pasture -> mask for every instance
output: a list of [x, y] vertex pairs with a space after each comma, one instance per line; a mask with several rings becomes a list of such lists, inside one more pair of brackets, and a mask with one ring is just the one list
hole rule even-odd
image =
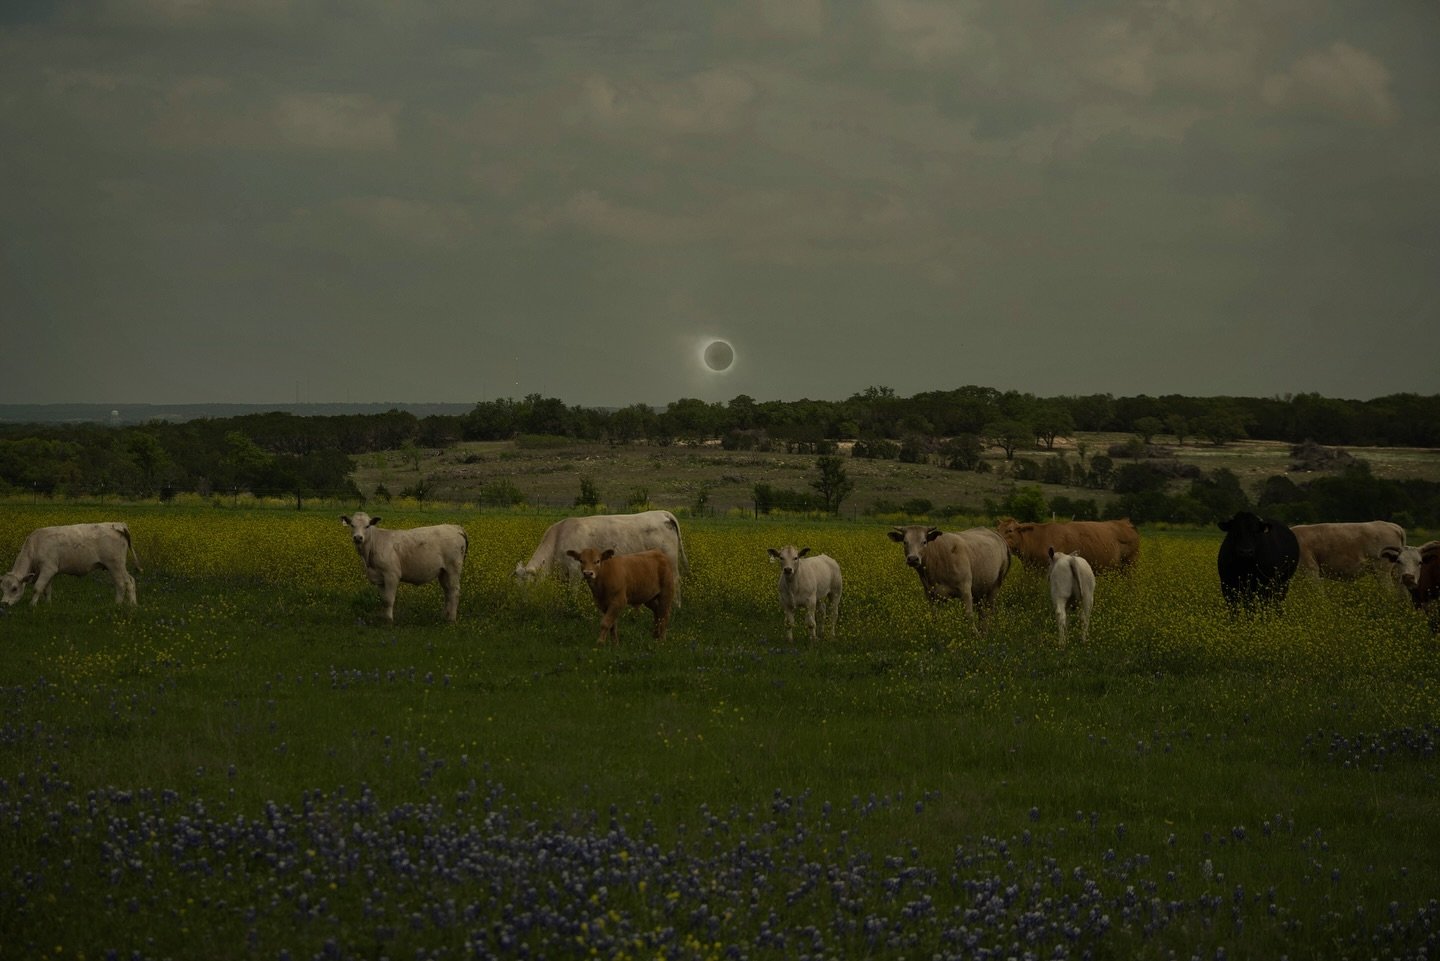
[[[1440, 647], [1420, 617], [1379, 577], [1346, 583], [1297, 580], [1281, 613], [1232, 620], [1221, 603], [1214, 563], [1220, 532], [1144, 530], [1137, 572], [1100, 575], [1089, 643], [1058, 647], [1044, 578], [1014, 565], [987, 633], [977, 636], [954, 603], [932, 616], [884, 525], [802, 520], [682, 520], [691, 569], [665, 642], [652, 642], [645, 611], [626, 614], [618, 649], [594, 645], [599, 616], [586, 592], [549, 581], [522, 590], [510, 578], [553, 516], [439, 510], [382, 512], [387, 528], [461, 522], [471, 539], [457, 624], [445, 624], [439, 586], [401, 586], [391, 627], [334, 511], [8, 504], [0, 512], [0, 565], [6, 566], [33, 527], [110, 518], [129, 522], [141, 562], [138, 610], [116, 608], [104, 575], [56, 580], [53, 603], [0, 614], [0, 958], [927, 957], [1141, 958], [1434, 957], [1440, 952]], [[838, 558], [846, 580], [836, 641], [786, 643], [767, 549], [790, 543]]]

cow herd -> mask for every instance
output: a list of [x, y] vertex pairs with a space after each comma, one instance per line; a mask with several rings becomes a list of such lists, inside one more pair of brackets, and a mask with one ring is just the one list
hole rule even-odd
[[[902, 547], [905, 563], [915, 571], [930, 605], [958, 599], [982, 629], [1013, 560], [1046, 573], [1061, 645], [1066, 642], [1068, 611], [1076, 610], [1082, 641], [1087, 637], [1098, 571], [1131, 572], [1139, 558], [1140, 536], [1129, 520], [1022, 523], [1006, 517], [997, 526], [948, 531], [921, 523], [892, 528], [887, 536]], [[1298, 570], [1317, 576], [1352, 578], [1371, 570], [1388, 568], [1416, 608], [1428, 610], [1431, 630], [1440, 632], [1440, 540], [1409, 548], [1404, 528], [1387, 521], [1289, 526], [1242, 511], [1218, 525], [1225, 533], [1217, 554], [1217, 566], [1222, 596], [1233, 612], [1280, 602]], [[654, 616], [653, 636], [662, 639], [689, 567], [677, 518], [667, 510], [567, 518], [550, 525], [529, 561], [516, 563], [514, 578], [521, 583], [550, 572], [580, 573], [602, 615], [600, 641], [619, 643], [618, 620], [627, 607], [647, 607]], [[456, 621], [468, 539], [460, 525], [445, 524], [398, 530], [380, 528], [381, 519], [358, 512], [342, 517], [369, 581], [380, 589], [386, 621], [393, 621], [397, 585], [441, 582], [447, 621]], [[10, 571], [0, 576], [0, 603], [13, 606], [33, 584], [32, 604], [49, 595], [56, 574], [82, 575], [103, 567], [113, 579], [116, 603], [136, 604], [135, 582], [127, 567], [130, 557], [140, 569], [128, 527], [123, 521], [42, 527], [28, 535]], [[769, 559], [780, 566], [777, 590], [788, 638], [792, 640], [796, 611], [804, 611], [810, 640], [835, 633], [844, 581], [836, 559], [788, 544], [767, 550]]]

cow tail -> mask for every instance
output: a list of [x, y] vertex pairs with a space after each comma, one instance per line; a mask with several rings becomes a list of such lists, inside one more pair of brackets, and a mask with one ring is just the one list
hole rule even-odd
[[462, 558], [468, 558], [468, 535], [463, 528], [461, 528], [462, 542]]
[[674, 526], [677, 540], [677, 550], [679, 561], [680, 573], [687, 575], [689, 574], [689, 566], [688, 557], [685, 550], [678, 522], [671, 521]]
[[116, 525], [125, 538], [130, 556], [133, 557], [136, 566], [136, 570], [143, 573], [143, 568], [134, 547], [131, 535], [126, 524], [122, 523]]
[[1079, 564], [1072, 559], [1068, 566], [1070, 572], [1072, 583], [1072, 587], [1071, 596], [1075, 601], [1077, 605], [1083, 604], [1083, 591], [1079, 569]]

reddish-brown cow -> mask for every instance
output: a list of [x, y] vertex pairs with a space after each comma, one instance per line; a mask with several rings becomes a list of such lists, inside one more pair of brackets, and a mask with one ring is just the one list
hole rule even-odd
[[618, 621], [627, 606], [646, 606], [654, 615], [653, 635], [658, 641], [664, 637], [675, 595], [677, 578], [675, 564], [663, 551], [654, 549], [630, 554], [617, 554], [614, 549], [600, 550], [588, 547], [580, 551], [568, 550], [567, 555], [579, 563], [582, 577], [590, 588], [597, 607], [602, 613], [601, 631], [597, 642], [603, 644], [609, 638], [619, 645]]
[[1027, 567], [1041, 571], [1048, 568], [1051, 548], [1058, 553], [1076, 554], [1087, 560], [1095, 571], [1116, 569], [1127, 571], [1138, 560], [1140, 545], [1139, 534], [1130, 520], [1022, 523], [1012, 518], [1001, 518], [996, 528], [1012, 553]]

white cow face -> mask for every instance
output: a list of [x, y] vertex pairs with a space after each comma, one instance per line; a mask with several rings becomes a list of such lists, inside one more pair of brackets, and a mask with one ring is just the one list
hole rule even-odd
[[341, 516], [342, 524], [350, 529], [353, 542], [357, 549], [362, 547], [368, 535], [370, 528], [379, 525], [382, 519], [378, 517], [372, 518], [364, 512], [358, 512], [349, 516]]
[[7, 606], [13, 605], [20, 601], [26, 590], [27, 579], [21, 579], [9, 573], [0, 575], [0, 602]]
[[939, 528], [922, 525], [910, 525], [903, 527], [897, 527], [888, 532], [890, 539], [903, 545], [907, 564], [913, 568], [923, 567], [923, 557], [921, 551], [924, 545], [940, 536], [942, 532]]
[[807, 555], [811, 551], [808, 547], [797, 550], [792, 544], [778, 549], [768, 549], [768, 554], [772, 563], [780, 563], [782, 574], [787, 581], [793, 580], [799, 559]]

